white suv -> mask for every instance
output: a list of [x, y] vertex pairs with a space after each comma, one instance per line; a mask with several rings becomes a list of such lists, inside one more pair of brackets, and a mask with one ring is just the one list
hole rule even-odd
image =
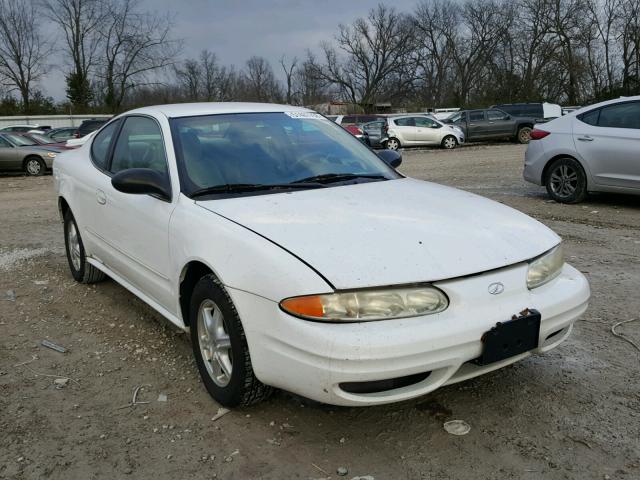
[[525, 155], [524, 180], [546, 187], [549, 194], [554, 200], [564, 203], [576, 203], [582, 201], [588, 192], [598, 191], [603, 192], [640, 193], [640, 96], [605, 101], [576, 111], [536, 127], [531, 133], [531, 139]]
[[383, 131], [381, 143], [387, 148], [392, 150], [396, 150], [402, 147], [415, 146], [440, 146], [446, 149], [452, 149], [465, 142], [464, 133], [459, 127], [445, 124], [428, 115], [404, 115], [400, 116], [388, 117], [386, 125], [383, 126]]

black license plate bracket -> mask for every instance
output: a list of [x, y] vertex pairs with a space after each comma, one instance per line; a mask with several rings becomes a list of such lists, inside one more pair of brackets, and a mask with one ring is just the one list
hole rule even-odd
[[519, 316], [515, 316], [509, 321], [497, 323], [492, 329], [484, 333], [481, 339], [483, 343], [483, 351], [481, 356], [475, 360], [475, 364], [485, 365], [509, 358], [534, 349], [538, 347], [541, 316], [537, 310], [529, 309], [525, 309]]

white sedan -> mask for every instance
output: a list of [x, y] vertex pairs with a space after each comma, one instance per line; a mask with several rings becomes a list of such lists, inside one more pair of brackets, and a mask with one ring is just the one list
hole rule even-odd
[[395, 170], [401, 159], [397, 151], [375, 153], [331, 121], [308, 109], [269, 104], [209, 103], [148, 107], [123, 114], [107, 123], [83, 147], [60, 154], [53, 167], [70, 271], [78, 282], [89, 283], [111, 277], [179, 327], [189, 331], [196, 361], [207, 391], [225, 406], [247, 405], [266, 398], [274, 386], [332, 405], [370, 405], [399, 401], [423, 395], [439, 387], [489, 372], [534, 354], [549, 351], [568, 337], [573, 325], [587, 307], [590, 291], [585, 276], [563, 261], [561, 239], [542, 224], [511, 208], [463, 191], [404, 177]]

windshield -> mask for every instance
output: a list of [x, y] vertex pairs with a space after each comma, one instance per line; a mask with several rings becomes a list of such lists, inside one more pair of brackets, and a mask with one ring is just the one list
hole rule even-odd
[[6, 137], [13, 143], [18, 146], [30, 146], [37, 145], [37, 142], [29, 138], [23, 136], [11, 134], [5, 134]]
[[388, 166], [363, 144], [333, 122], [316, 113], [308, 112], [283, 112], [212, 115], [171, 119], [172, 130], [180, 174], [182, 192], [188, 195], [213, 187], [236, 185], [248, 186], [283, 185], [295, 184], [296, 188], [304, 187], [301, 183], [319, 182], [328, 183], [370, 181], [400, 178], [398, 174]]
[[51, 144], [56, 143], [56, 141], [44, 135], [38, 134], [31, 134], [31, 138], [42, 144]]

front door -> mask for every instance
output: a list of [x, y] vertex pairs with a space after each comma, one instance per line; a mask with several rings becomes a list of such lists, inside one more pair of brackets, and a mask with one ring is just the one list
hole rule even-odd
[[468, 112], [468, 117], [467, 132], [468, 140], [473, 139], [479, 139], [484, 138], [488, 135], [487, 133], [488, 125], [486, 119], [484, 110], [477, 110]]
[[[174, 203], [149, 195], [138, 195], [119, 192], [112, 185], [110, 176], [104, 175], [102, 183], [96, 187], [96, 198], [100, 206], [102, 220], [96, 224], [97, 233], [108, 251], [105, 260], [110, 268], [120, 275], [127, 281], [171, 312], [175, 313], [175, 300], [170, 279], [170, 267], [168, 230], [170, 217], [175, 207]], [[132, 168], [143, 168], [155, 170], [163, 175], [169, 175], [164, 143], [160, 127], [154, 118], [140, 116], [130, 116], [125, 119], [115, 144], [108, 170], [110, 175]]]
[[420, 144], [431, 145], [440, 143], [440, 131], [439, 133], [440, 124], [427, 117], [414, 117], [416, 128], [416, 142]]
[[574, 122], [574, 141], [577, 151], [585, 161], [592, 174], [595, 183], [607, 186], [629, 188], [640, 188], [640, 102], [623, 102], [601, 108], [582, 115]]

